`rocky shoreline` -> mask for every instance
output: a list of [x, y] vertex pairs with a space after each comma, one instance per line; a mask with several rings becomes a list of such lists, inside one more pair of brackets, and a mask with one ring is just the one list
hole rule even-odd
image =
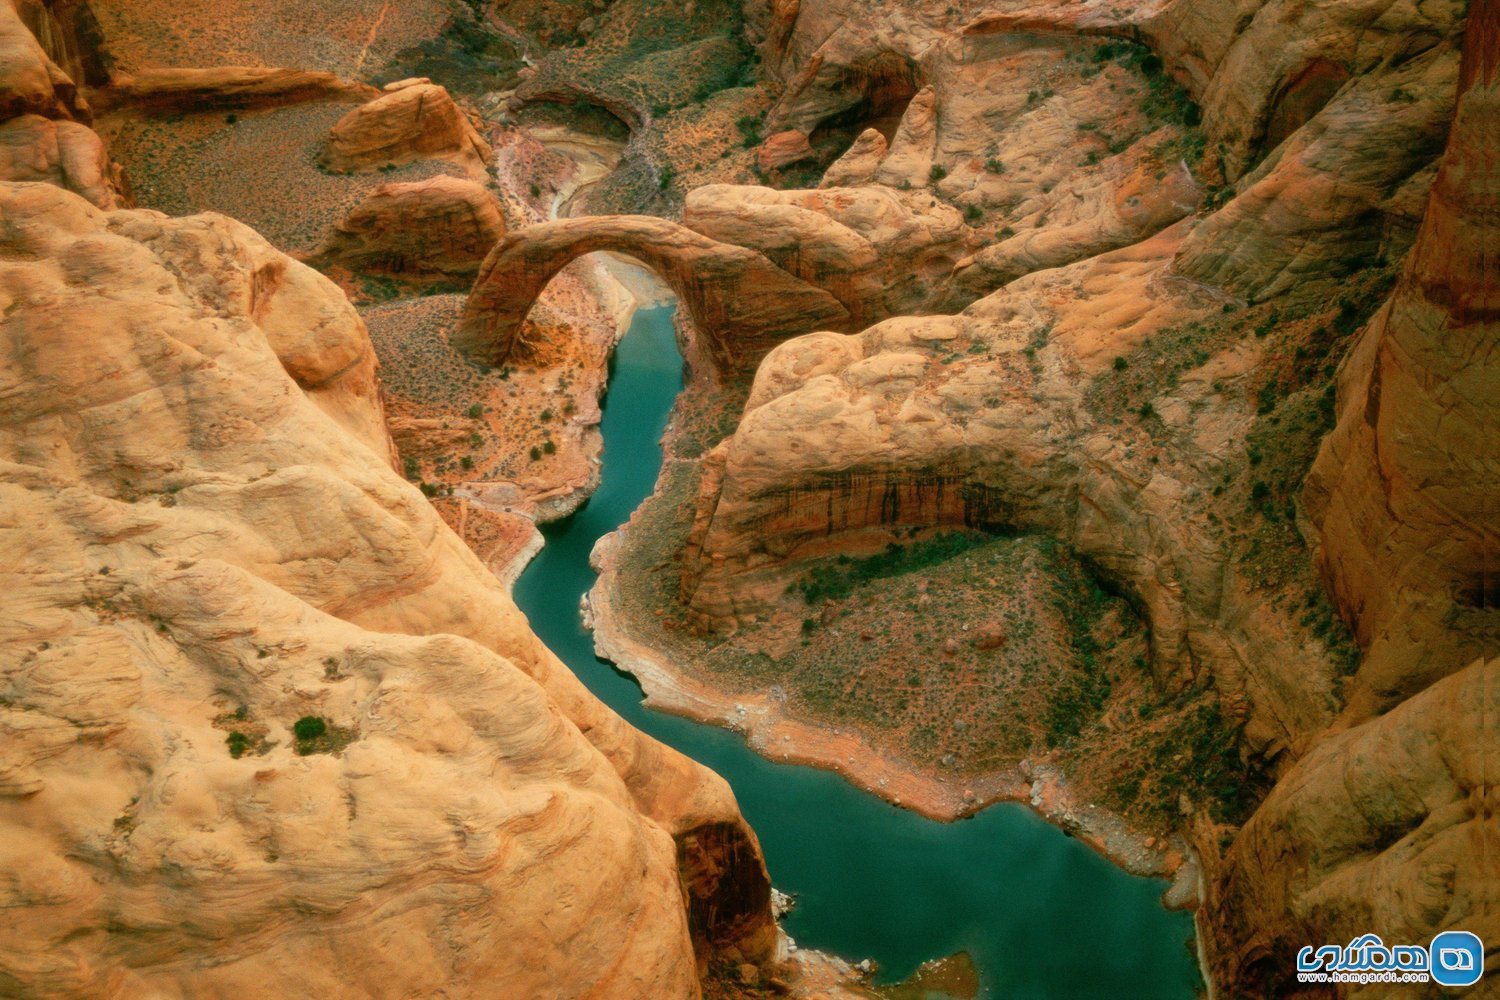
[[1195, 909], [1200, 899], [1200, 868], [1194, 852], [1179, 835], [1160, 839], [1133, 829], [1117, 815], [1078, 798], [1059, 768], [1025, 762], [1015, 771], [968, 781], [948, 780], [874, 748], [865, 739], [845, 729], [830, 730], [790, 715], [782, 700], [770, 695], [727, 695], [693, 678], [664, 653], [636, 641], [609, 596], [621, 585], [617, 560], [625, 538], [637, 518], [632, 521], [599, 541], [590, 560], [599, 577], [583, 604], [585, 626], [593, 631], [596, 653], [638, 680], [648, 707], [739, 732], [754, 750], [772, 761], [832, 770], [862, 790], [936, 821], [956, 821], [999, 802], [1018, 802], [1133, 875], [1171, 879], [1162, 902], [1170, 908]]

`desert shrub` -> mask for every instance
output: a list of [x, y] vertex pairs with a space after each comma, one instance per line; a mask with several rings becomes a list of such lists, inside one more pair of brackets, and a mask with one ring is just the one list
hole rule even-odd
[[293, 725], [293, 735], [300, 742], [308, 742], [316, 739], [327, 732], [327, 722], [320, 716], [305, 716], [298, 719]]

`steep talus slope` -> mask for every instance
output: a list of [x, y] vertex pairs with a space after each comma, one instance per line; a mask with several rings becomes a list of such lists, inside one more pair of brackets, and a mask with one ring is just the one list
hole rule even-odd
[[[536, 641], [499, 583], [392, 470], [365, 329], [334, 286], [225, 218], [100, 211], [52, 185], [0, 185], [0, 300], [3, 304], [0, 557], [11, 613], [0, 628], [4, 906], [18, 921], [0, 950], [4, 989], [50, 995], [212, 995], [309, 991], [332, 996], [447, 991], [465, 995], [694, 996], [698, 990], [695, 952], [760, 960], [769, 946], [768, 885], [755, 842], [721, 779], [623, 725]], [[326, 720], [323, 742], [299, 743], [289, 727], [305, 715]]]

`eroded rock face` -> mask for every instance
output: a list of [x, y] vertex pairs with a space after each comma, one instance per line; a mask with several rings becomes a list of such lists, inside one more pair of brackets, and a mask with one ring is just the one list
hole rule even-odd
[[53, 61], [28, 29], [11, 2], [0, 4], [0, 121], [25, 114], [87, 122], [91, 117], [88, 105], [78, 93], [73, 80]]
[[115, 74], [102, 96], [107, 105], [127, 105], [161, 111], [176, 109], [199, 111], [212, 108], [264, 108], [321, 100], [352, 101], [368, 100], [378, 95], [374, 88], [343, 81], [331, 72], [273, 67], [235, 66], [184, 68], [144, 68], [134, 72]]
[[1423, 206], [1411, 191], [1424, 192], [1453, 115], [1453, 97], [1458, 69], [1454, 46], [1444, 42], [1391, 71], [1364, 76], [1347, 87], [1240, 182], [1238, 196], [1202, 224], [1185, 243], [1177, 265], [1183, 274], [1262, 300], [1293, 288], [1301, 281], [1336, 267], [1358, 268], [1378, 263], [1383, 255], [1397, 260], [1409, 245]]
[[757, 153], [757, 162], [762, 170], [774, 170], [812, 158], [814, 154], [806, 134], [795, 130], [789, 130], [768, 137], [761, 145]]
[[1306, 486], [1307, 509], [1318, 531], [1324, 573], [1367, 653], [1348, 712], [1354, 721], [1381, 712], [1479, 656], [1493, 656], [1500, 645], [1500, 623], [1494, 621], [1497, 537], [1493, 506], [1500, 447], [1492, 431], [1500, 369], [1500, 258], [1500, 81], [1496, 41], [1500, 39], [1500, 8], [1486, 0], [1472, 9], [1456, 115], [1415, 247], [1394, 294], [1365, 330], [1340, 376], [1340, 422], [1324, 444]]
[[[13, 614], [0, 623], [0, 863], [11, 930], [0, 947], [0, 975], [12, 990], [54, 996], [316, 992], [335, 997], [443, 989], [456, 995], [690, 997], [698, 994], [695, 945], [732, 960], [761, 961], [771, 944], [767, 882], [755, 843], [722, 779], [625, 726], [534, 638], [501, 585], [392, 469], [364, 329], [334, 286], [227, 219], [102, 211], [52, 185], [0, 185], [1, 383], [8, 401], [0, 420], [0, 568]], [[340, 754], [293, 752], [292, 721], [323, 716], [344, 748]]]
[[1165, 160], [1157, 154], [1151, 137], [1106, 160], [1100, 170], [1080, 174], [1065, 181], [1040, 198], [1026, 216], [1017, 220], [1019, 231], [955, 263], [947, 300], [958, 306], [1022, 276], [1143, 240], [1192, 213], [1202, 198], [1204, 189], [1183, 160]]
[[[933, 185], [942, 196], [984, 220], [1003, 215], [993, 252], [969, 261], [955, 276], [944, 307], [957, 310], [1021, 274], [1078, 260], [1147, 237], [1196, 208], [1195, 184], [1234, 184], [1218, 196], [1235, 200], [1184, 244], [1181, 271], [1261, 300], [1342, 259], [1398, 259], [1411, 242], [1450, 116], [1464, 4], [1453, 2], [1388, 11], [1362, 4], [1284, 1], [1248, 7], [1203, 0], [1128, 5], [1035, 3], [974, 18], [956, 8], [917, 8], [892, 0], [872, 6], [840, 0], [809, 0], [794, 7], [785, 30], [768, 30], [762, 47], [768, 68], [785, 85], [766, 127], [807, 132], [853, 117], [877, 123], [888, 149], [862, 134], [848, 160], [830, 168], [837, 184]], [[1149, 42], [1149, 58], [1125, 57], [1146, 78], [1117, 64], [1121, 45], [1110, 38]], [[1201, 165], [1184, 144], [1207, 151]]]
[[0, 179], [12, 181], [38, 181], [50, 183], [77, 193], [99, 208], [112, 209], [120, 204], [121, 171], [110, 161], [101, 138], [90, 128], [77, 122], [54, 120], [35, 115], [22, 115], [0, 125]]
[[1500, 666], [1492, 657], [1469, 664], [1377, 718], [1328, 738], [1284, 776], [1235, 841], [1217, 903], [1208, 912], [1214, 930], [1207, 943], [1216, 984], [1250, 994], [1269, 992], [1295, 968], [1295, 955], [1309, 942], [1345, 942], [1372, 931], [1388, 942], [1424, 943], [1442, 929], [1464, 929], [1491, 941], [1500, 931], [1494, 888], [1500, 883], [1493, 776], [1500, 761], [1493, 723], [1500, 706]]
[[854, 326], [904, 312], [919, 311], [930, 304], [958, 258], [968, 250], [971, 238], [957, 210], [924, 190], [901, 191], [879, 186], [780, 191], [758, 186], [707, 185], [690, 192], [683, 210], [684, 225], [717, 241], [751, 248], [798, 278], [833, 295], [849, 312]]
[[47, 182], [74, 191], [100, 208], [113, 208], [129, 202], [122, 169], [110, 161], [101, 138], [89, 127], [93, 114], [72, 79], [50, 58], [47, 50], [28, 29], [22, 14], [42, 26], [56, 28], [48, 37], [58, 54], [76, 50], [76, 40], [63, 31], [53, 13], [44, 5], [0, 3], [0, 181]]
[[[1495, 712], [1495, 538], [1494, 347], [1499, 337], [1500, 17], [1492, 1], [1472, 4], [1460, 68], [1456, 38], [1463, 14], [1451, 6], [1381, 12], [1341, 5], [1274, 4], [1249, 12], [1214, 4], [1145, 5], [1130, 15], [1202, 100], [1207, 138], [1223, 143], [1221, 209], [1174, 223], [1197, 181], [1184, 176], [1179, 196], [1147, 164], [1151, 142], [1046, 193], [1045, 221], [959, 263], [953, 283], [969, 296], [1008, 281], [957, 315], [893, 318], [851, 336], [820, 332], [779, 346], [759, 369], [739, 430], [707, 457], [681, 588], [704, 628], [754, 627], [816, 559], [877, 551], [909, 529], [960, 526], [1046, 532], [1079, 552], [1148, 618], [1159, 685], [1209, 684], [1255, 749], [1277, 757], [1276, 784], [1222, 857], [1224, 828], [1197, 838], [1210, 883], [1201, 926], [1216, 988], [1229, 995], [1275, 995], [1285, 989], [1299, 946], [1377, 932], [1388, 941], [1424, 941], [1445, 927], [1496, 935]], [[1262, 301], [1286, 302], [1310, 286], [1325, 289], [1332, 315], [1342, 275], [1364, 275], [1416, 240], [1391, 296], [1348, 346], [1332, 420], [1293, 517], [1309, 532], [1319, 567], [1365, 655], [1336, 668], [1285, 607], [1246, 591], [1250, 554], [1212, 526], [1211, 505], [1244, 447], [1252, 470], [1265, 459], [1250, 430], [1279, 406], [1265, 389], [1254, 407], [1233, 400], [1233, 384], [1284, 362], [1261, 344], [1292, 320], [1267, 308], [1260, 326], [1223, 319], [1224, 334], [1173, 377], [1140, 376], [1162, 390], [1133, 413], [1100, 406], [1101, 371], [1137, 372], [1139, 344], [1160, 344]], [[942, 160], [945, 88], [936, 83], [937, 125], [920, 91], [886, 152], [871, 132], [835, 167], [843, 184], [893, 183]], [[971, 33], [1118, 29], [1101, 5], [1072, 5], [1064, 18], [1041, 6], [976, 21]], [[793, 72], [779, 113], [795, 116], [850, 82], [791, 44]], [[1092, 246], [1114, 239], [1131, 246], [1047, 272], [1080, 251], [1060, 245], [1074, 239]], [[822, 37], [829, 46], [880, 33], [881, 28], [842, 23]], [[1135, 192], [1144, 222], [1127, 226], [1114, 190]], [[1296, 428], [1285, 418], [1260, 442], [1280, 445]], [[881, 174], [899, 147], [900, 170]]]
[[505, 226], [497, 198], [485, 187], [472, 181], [443, 175], [423, 181], [382, 185], [369, 194], [338, 226], [315, 256], [348, 264], [358, 269], [416, 278], [425, 276], [470, 277], [476, 274], [483, 259], [505, 235]]
[[778, 342], [810, 328], [843, 326], [850, 315], [834, 296], [778, 268], [757, 251], [712, 240], [680, 225], [650, 216], [604, 216], [559, 220], [529, 227], [508, 235], [486, 259], [466, 305], [460, 329], [453, 336], [454, 345], [476, 360], [497, 366], [527, 346], [519, 340], [520, 328], [542, 288], [569, 261], [593, 251], [610, 250], [636, 257], [657, 271], [686, 304], [722, 372], [746, 373]]
[[[761, 364], [738, 430], [705, 458], [695, 521], [682, 565], [681, 593], [702, 626], [724, 629], [746, 626], [768, 613], [809, 561], [832, 555], [876, 552], [912, 528], [957, 527], [1046, 532], [1074, 548], [1141, 611], [1152, 629], [1152, 671], [1169, 691], [1213, 679], [1225, 697], [1246, 705], [1248, 736], [1272, 755], [1328, 725], [1333, 673], [1325, 648], [1260, 603], [1236, 572], [1205, 511], [1187, 515], [1183, 504], [1204, 497], [1198, 464], [1231, 451], [1245, 421], [1245, 403], [1214, 390], [1213, 379], [1248, 363], [1248, 345], [1236, 345], [1153, 404], [1166, 432], [1117, 426], [1089, 402], [1090, 380], [1120, 354], [1167, 330], [1208, 321], [1223, 300], [1170, 274], [1170, 260], [1182, 237], [1179, 228], [1136, 247], [1023, 279], [954, 317], [894, 317], [853, 336], [822, 332], [788, 341]], [[1147, 459], [1175, 453], [1183, 464]]]
[[421, 79], [388, 85], [386, 93], [352, 111], [333, 126], [325, 162], [330, 169], [343, 171], [366, 170], [427, 158], [448, 159], [465, 167], [477, 179], [482, 179], [485, 165], [493, 159], [493, 152], [444, 88]]

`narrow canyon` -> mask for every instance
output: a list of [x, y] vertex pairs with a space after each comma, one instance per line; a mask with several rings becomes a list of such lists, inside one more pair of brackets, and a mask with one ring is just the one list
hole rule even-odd
[[[0, 997], [831, 998], [1500, 996], [1500, 665], [1500, 433], [1500, 0], [1076, 0], [213, 0], [171, 9], [153, 0], [0, 0], [0, 912]], [[1475, 939], [1473, 979], [1391, 980], [1308, 976], [1303, 952], [1362, 938], [1423, 948], [1447, 931]]]

